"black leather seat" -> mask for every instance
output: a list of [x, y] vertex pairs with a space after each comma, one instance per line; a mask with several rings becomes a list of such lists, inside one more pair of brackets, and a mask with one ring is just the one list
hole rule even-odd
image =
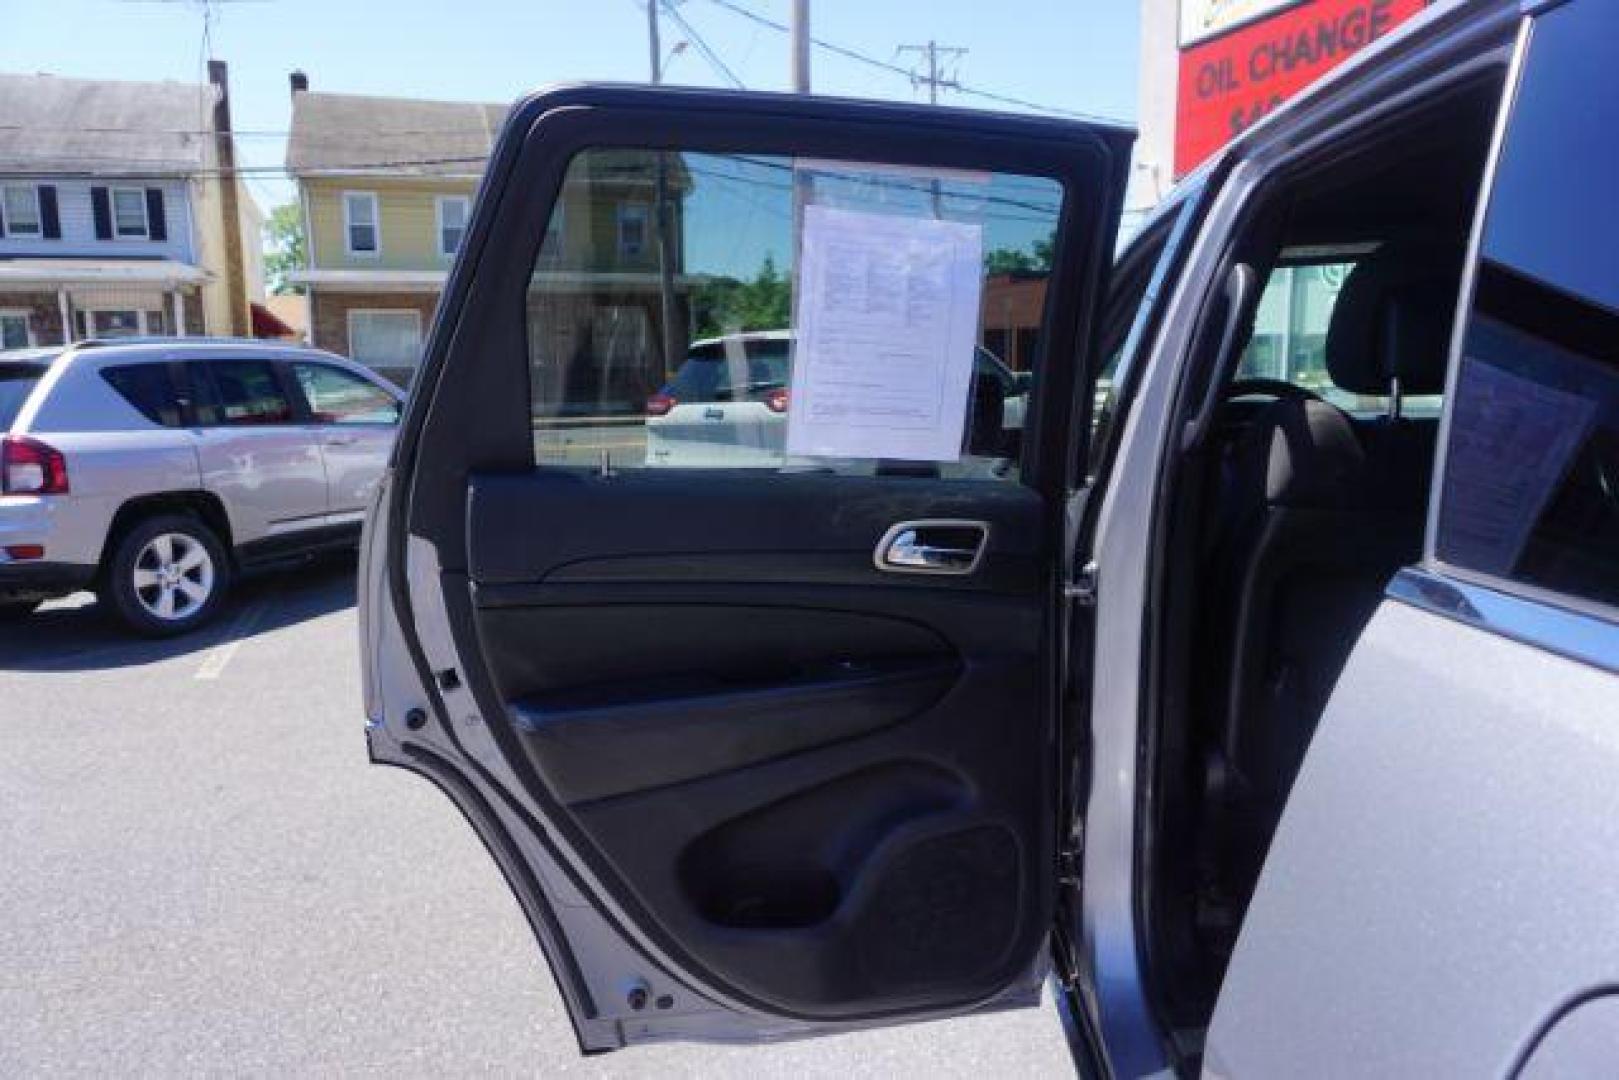
[[1325, 401], [1301, 394], [1265, 406], [1235, 444], [1222, 511], [1227, 524], [1211, 565], [1217, 601], [1210, 633], [1219, 701], [1209, 781], [1213, 826], [1224, 834], [1225, 885], [1240, 897], [1248, 895], [1318, 719], [1354, 643], [1396, 570], [1419, 559], [1438, 420], [1400, 417], [1401, 397], [1442, 393], [1448, 342], [1459, 288], [1460, 251], [1427, 246], [1387, 244], [1360, 262], [1345, 281], [1333, 313], [1325, 349], [1329, 375], [1341, 391], [1391, 399], [1387, 415], [1360, 419]]

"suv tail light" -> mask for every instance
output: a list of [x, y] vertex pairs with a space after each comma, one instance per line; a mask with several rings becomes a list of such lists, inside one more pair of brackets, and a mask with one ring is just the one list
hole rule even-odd
[[68, 494], [69, 486], [65, 456], [53, 447], [31, 438], [7, 435], [0, 443], [0, 492], [8, 494]]
[[789, 394], [787, 388], [777, 388], [768, 392], [764, 399], [768, 409], [772, 412], [783, 415], [788, 409]]
[[660, 392], [648, 398], [646, 402], [645, 411], [648, 416], [659, 417], [667, 415], [674, 406], [678, 403], [676, 397]]

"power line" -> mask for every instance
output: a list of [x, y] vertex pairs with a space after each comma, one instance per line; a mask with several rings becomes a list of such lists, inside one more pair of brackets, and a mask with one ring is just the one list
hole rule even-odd
[[[958, 93], [983, 100], [1072, 118], [1116, 124], [1118, 120], [1044, 104], [959, 83], [954, 87]], [[817, 47], [855, 62], [912, 80], [915, 75], [912, 70], [842, 45], [812, 36], [811, 42]], [[790, 26], [764, 16], [732, 0], [709, 0], [707, 1], [757, 24], [782, 33], [790, 33]]]
[[[690, 23], [683, 17], [674, 4], [664, 4], [663, 9], [683, 31], [716, 72], [720, 74], [739, 89], [746, 89], [744, 83], [708, 44]], [[656, 4], [660, 0], [648, 0]]]

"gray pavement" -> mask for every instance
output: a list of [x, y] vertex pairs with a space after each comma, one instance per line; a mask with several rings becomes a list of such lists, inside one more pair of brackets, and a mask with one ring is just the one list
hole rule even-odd
[[87, 597], [60, 602], [0, 631], [0, 1075], [320, 1073], [726, 1076], [1064, 1076], [1070, 1068], [1055, 1014], [1041, 1009], [755, 1049], [663, 1045], [584, 1060], [519, 909], [473, 834], [449, 803], [423, 780], [366, 764], [359, 711], [350, 559], [251, 582], [217, 627], [176, 643], [132, 642], [104, 620]]

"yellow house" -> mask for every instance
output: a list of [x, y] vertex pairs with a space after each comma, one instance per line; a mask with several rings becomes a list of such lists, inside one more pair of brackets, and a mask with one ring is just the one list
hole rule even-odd
[[[412, 100], [311, 92], [306, 75], [292, 74], [293, 115], [287, 166], [298, 181], [309, 265], [290, 279], [307, 287], [311, 343], [369, 364], [404, 385], [414, 373], [423, 339], [468, 224], [476, 187], [508, 109], [502, 105]], [[555, 287], [537, 291], [528, 314], [531, 354], [538, 365], [600, 346], [602, 319], [649, 329], [661, 322], [659, 250], [654, 240], [656, 194], [644, 150], [590, 154], [570, 174], [535, 268], [536, 280]], [[666, 363], [651, 338], [643, 332], [616, 369], [623, 377], [600, 393], [634, 409], [666, 378]], [[680, 334], [689, 320], [684, 300], [690, 284], [680, 275], [684, 212], [680, 197], [690, 184], [677, 156], [664, 179], [669, 191]]]
[[298, 183], [309, 265], [290, 279], [307, 287], [310, 338], [314, 345], [353, 357], [405, 384], [414, 372], [421, 343], [469, 219], [473, 195], [507, 107], [472, 103], [441, 102], [310, 92], [307, 76], [295, 72], [291, 78], [293, 108], [287, 167]]

